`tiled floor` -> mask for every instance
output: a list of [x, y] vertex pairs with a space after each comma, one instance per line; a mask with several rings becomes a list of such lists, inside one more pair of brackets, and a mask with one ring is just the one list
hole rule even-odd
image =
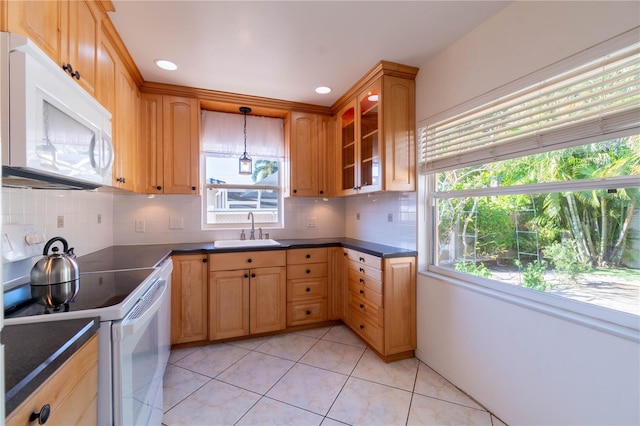
[[372, 352], [344, 325], [172, 351], [164, 380], [164, 425], [340, 425], [344, 424], [361, 425], [478, 425], [503, 426], [503, 423], [416, 358], [385, 364]]

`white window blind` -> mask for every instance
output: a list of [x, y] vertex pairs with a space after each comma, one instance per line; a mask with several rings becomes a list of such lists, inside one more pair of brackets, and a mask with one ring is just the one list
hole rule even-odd
[[429, 173], [465, 167], [589, 143], [601, 140], [625, 136], [640, 132], [640, 42], [608, 55], [467, 112], [419, 129], [419, 165], [421, 173]]

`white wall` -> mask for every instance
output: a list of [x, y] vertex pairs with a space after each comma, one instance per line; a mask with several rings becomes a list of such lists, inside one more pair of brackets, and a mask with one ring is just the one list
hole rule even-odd
[[[637, 340], [627, 340], [573, 321], [526, 308], [511, 301], [480, 293], [471, 288], [420, 275], [418, 279], [418, 357], [476, 399], [508, 424], [640, 424], [640, 349]], [[422, 66], [417, 78], [417, 117], [419, 122], [556, 62], [634, 27], [640, 23], [640, 2], [514, 2], [459, 41]], [[426, 234], [422, 201], [419, 195], [418, 233]], [[424, 255], [424, 241], [419, 241], [419, 252]]]
[[[75, 253], [79, 256], [113, 245], [113, 195], [109, 193], [90, 191], [70, 191], [48, 190], [18, 189], [2, 187], [2, 224], [34, 224], [39, 232], [44, 234], [48, 239], [58, 236], [64, 237], [75, 250]], [[57, 228], [57, 216], [64, 216], [64, 228]], [[101, 223], [98, 223], [98, 215], [101, 215]]]
[[[240, 229], [230, 230], [201, 231], [201, 197], [190, 195], [158, 195], [150, 200], [146, 195], [126, 194], [117, 194], [114, 200], [114, 244], [140, 244], [198, 242], [212, 242], [217, 239], [236, 239], [240, 237]], [[319, 198], [286, 198], [284, 205], [285, 227], [278, 229], [263, 228], [264, 232], [268, 231], [271, 238], [278, 239], [341, 237], [345, 233], [344, 204], [343, 199], [331, 199], [324, 201]], [[183, 230], [169, 230], [169, 217], [183, 218]], [[135, 220], [143, 220], [145, 224], [145, 233], [135, 233]], [[316, 218], [316, 228], [307, 228], [307, 220], [310, 216]], [[247, 219], [246, 232], [250, 227], [250, 221]]]

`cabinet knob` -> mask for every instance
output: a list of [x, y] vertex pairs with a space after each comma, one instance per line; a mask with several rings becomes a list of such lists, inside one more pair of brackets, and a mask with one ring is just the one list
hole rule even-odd
[[62, 67], [63, 70], [69, 73], [71, 77], [76, 79], [79, 80], [80, 78], [80, 74], [76, 69], [75, 73], [74, 71], [71, 64], [63, 64]]
[[191, 188], [194, 192], [196, 190], [196, 186], [192, 186]]
[[244, 278], [249, 278], [249, 275], [248, 274], [244, 274]]
[[357, 191], [358, 189], [357, 185], [356, 187], [355, 185], [353, 188], [354, 191]]
[[362, 331], [365, 327], [363, 324], [360, 324], [360, 328]]
[[359, 293], [362, 295], [364, 295], [365, 291], [364, 293], [364, 290], [359, 290]]
[[203, 263], [207, 263], [208, 261], [208, 259], [207, 258], [203, 258], [202, 261]]
[[310, 274], [311, 272], [310, 268], [309, 270], [308, 268], [306, 271], [307, 274]]
[[310, 292], [311, 290], [308, 286], [306, 289], [306, 292]]
[[310, 259], [311, 257], [310, 253], [309, 255], [308, 253], [306, 256], [307, 259]]
[[255, 278], [256, 276], [255, 272], [254, 274], [253, 272], [251, 275], [252, 278]]
[[322, 191], [321, 189], [319, 192], [320, 195], [323, 195], [324, 193], [323, 189]]
[[29, 421], [32, 422], [36, 420], [37, 418], [39, 424], [41, 425], [46, 423], [49, 417], [50, 413], [50, 405], [48, 404], [44, 404], [41, 409], [39, 413], [34, 411], [30, 416]]
[[364, 304], [359, 304], [360, 309], [363, 309], [364, 308]]
[[162, 190], [162, 186], [157, 186], [156, 189], [158, 190]]
[[252, 263], [252, 258], [248, 258], [247, 261], [248, 263]]
[[293, 189], [293, 193], [296, 194], [297, 193], [297, 189]]
[[311, 313], [312, 312], [308, 310], [304, 313], [306, 313], [306, 315], [310, 315]]

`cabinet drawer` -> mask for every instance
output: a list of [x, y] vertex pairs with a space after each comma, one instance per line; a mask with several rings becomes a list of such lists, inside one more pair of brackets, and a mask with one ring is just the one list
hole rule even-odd
[[355, 271], [361, 274], [372, 278], [379, 281], [382, 281], [382, 271], [380, 270], [349, 259], [347, 262], [349, 270]]
[[294, 279], [316, 277], [326, 277], [328, 269], [327, 263], [318, 263], [316, 264], [310, 264], [288, 265], [287, 268], [287, 279]]
[[383, 299], [381, 294], [365, 287], [365, 286], [360, 283], [350, 280], [349, 281], [348, 286], [349, 290], [359, 295], [365, 299], [378, 306], [381, 307], [383, 306]]
[[364, 274], [360, 273], [350, 269], [348, 272], [348, 279], [357, 283], [361, 285], [378, 293], [383, 294], [383, 286], [381, 281], [373, 278]]
[[287, 303], [287, 326], [291, 326], [307, 324], [317, 322], [326, 321], [327, 317], [327, 306], [326, 299], [313, 300], [300, 302], [291, 302]]
[[378, 269], [382, 269], [382, 259], [379, 257], [360, 252], [352, 249], [347, 249], [348, 258], [353, 261], [363, 265], [366, 265], [370, 267]]
[[383, 328], [379, 327], [367, 320], [367, 319], [354, 309], [350, 307], [349, 310], [349, 324], [351, 328], [365, 340], [375, 349], [383, 354], [383, 345], [384, 341]]
[[282, 250], [276, 250], [272, 251], [254, 251], [227, 253], [221, 253], [213, 254], [209, 255], [210, 271], [233, 270], [254, 268], [282, 266], [286, 266], [286, 251]]
[[325, 298], [327, 294], [327, 277], [321, 277], [319, 278], [315, 278], [291, 280], [287, 280], [287, 301], [296, 301], [312, 299]]
[[384, 325], [384, 312], [383, 308], [371, 303], [367, 300], [356, 293], [349, 291], [349, 306], [374, 324], [383, 327]]
[[318, 263], [327, 262], [328, 257], [328, 253], [327, 248], [307, 248], [303, 249], [293, 249], [287, 250], [287, 264], [289, 265], [293, 264], [314, 263]]

